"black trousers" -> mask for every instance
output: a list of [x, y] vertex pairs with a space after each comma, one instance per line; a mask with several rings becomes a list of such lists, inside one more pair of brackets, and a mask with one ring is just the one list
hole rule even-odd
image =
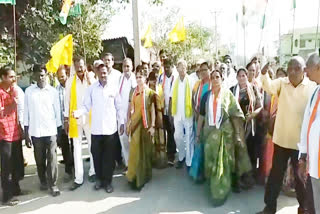
[[172, 118], [169, 118], [172, 116], [164, 115], [163, 119], [164, 123], [164, 127], [166, 131], [167, 137], [167, 152], [168, 158], [173, 157], [175, 157], [174, 156], [176, 152], [176, 144], [174, 138], [174, 126]]
[[58, 132], [57, 145], [61, 148], [62, 152], [63, 159], [65, 163], [65, 173], [72, 174], [73, 164], [73, 153], [71, 153], [71, 144], [69, 144], [69, 140], [68, 135], [64, 132], [66, 131], [62, 130]]
[[36, 137], [32, 137], [32, 141], [34, 148], [34, 154], [37, 167], [37, 170], [38, 174], [41, 184], [46, 185], [51, 188], [52, 187], [56, 186], [57, 182], [58, 175], [57, 158], [57, 154], [56, 149], [57, 147], [56, 136], [50, 136], [48, 137], [42, 137], [38, 138]]
[[116, 140], [118, 133], [117, 135], [117, 132], [111, 135], [91, 135], [91, 151], [93, 158], [95, 171], [97, 179], [101, 181], [103, 186], [105, 186], [109, 184], [111, 184], [114, 170], [115, 166], [115, 155], [117, 144], [117, 140]]
[[122, 150], [120, 138], [118, 132], [116, 132], [115, 135], [116, 144], [115, 153], [115, 160], [119, 166], [120, 165], [123, 164], [122, 157]]
[[0, 143], [1, 168], [1, 183], [3, 194], [2, 201], [5, 202], [9, 200], [16, 194], [20, 192], [19, 180], [23, 179], [24, 173], [24, 164], [22, 152], [22, 146], [21, 141], [10, 142], [2, 140]]
[[298, 177], [298, 157], [299, 151], [297, 150], [289, 149], [281, 147], [274, 143], [274, 147], [273, 162], [272, 167], [267, 183], [265, 192], [264, 201], [269, 211], [275, 212], [277, 207], [277, 199], [279, 195], [282, 185], [285, 172], [287, 168], [288, 159], [291, 158], [292, 163], [294, 172], [295, 182], [295, 188], [297, 196], [297, 199], [299, 203], [299, 207], [303, 209], [307, 209], [307, 194], [304, 185]]

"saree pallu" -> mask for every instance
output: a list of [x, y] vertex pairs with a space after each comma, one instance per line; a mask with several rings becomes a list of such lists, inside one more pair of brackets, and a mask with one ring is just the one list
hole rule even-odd
[[[134, 188], [140, 188], [151, 179], [152, 175], [152, 163], [153, 145], [153, 141], [151, 136], [148, 132], [148, 128], [144, 128], [141, 109], [142, 101], [141, 96], [144, 96], [140, 93], [134, 98], [131, 101], [132, 105], [134, 105], [134, 111], [131, 115], [131, 125], [130, 144], [127, 176], [128, 181], [132, 184]], [[150, 120], [148, 120], [148, 124], [150, 128], [151, 123], [151, 107], [154, 101], [153, 97], [155, 92], [150, 89], [146, 89], [146, 102], [146, 109], [147, 115]]]
[[235, 141], [235, 133], [233, 125], [231, 121], [231, 117], [239, 118], [243, 119], [244, 117], [239, 105], [230, 91], [222, 89], [221, 93], [221, 106], [223, 114], [223, 118], [219, 130], [214, 126], [208, 126], [208, 102], [204, 100], [207, 104], [206, 110], [205, 123], [203, 130], [204, 152], [204, 174], [206, 179], [209, 183], [213, 205], [218, 206], [222, 205], [226, 200], [231, 190], [233, 180], [233, 174], [237, 174], [239, 177], [252, 169], [245, 143], [239, 144]]

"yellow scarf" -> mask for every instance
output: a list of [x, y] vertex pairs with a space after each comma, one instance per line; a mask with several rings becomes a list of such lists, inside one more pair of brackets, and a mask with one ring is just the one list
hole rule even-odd
[[72, 138], [78, 138], [78, 133], [77, 120], [72, 116], [72, 112], [76, 110], [77, 108], [77, 98], [76, 81], [76, 76], [75, 74], [71, 87], [71, 95], [70, 99], [69, 114], [69, 137]]
[[[192, 115], [192, 102], [191, 98], [190, 87], [188, 79], [186, 79], [185, 94], [185, 116], [186, 118], [190, 118]], [[172, 105], [172, 114], [173, 116], [176, 115], [177, 111], [177, 105], [178, 95], [179, 79], [177, 79], [173, 87]], [[185, 78], [187, 78], [186, 76]]]

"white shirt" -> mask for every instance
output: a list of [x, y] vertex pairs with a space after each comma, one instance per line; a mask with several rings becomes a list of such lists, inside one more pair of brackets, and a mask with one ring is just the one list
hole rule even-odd
[[57, 135], [57, 127], [60, 127], [62, 125], [60, 113], [60, 109], [59, 98], [58, 93], [55, 88], [47, 84], [42, 90], [35, 84], [27, 88], [25, 94], [24, 117], [24, 126], [29, 126], [29, 135], [35, 137], [45, 137]]
[[79, 109], [74, 112], [74, 116], [77, 117], [84, 114], [89, 112], [92, 108], [92, 114], [91, 133], [94, 135], [110, 135], [114, 134], [117, 130], [117, 117], [120, 124], [124, 124], [123, 119], [123, 115], [121, 115], [121, 98], [117, 90], [114, 90], [113, 85], [106, 85], [104, 88], [99, 81], [89, 87], [86, 91], [83, 104]]
[[120, 79], [121, 75], [122, 75], [120, 71], [117, 70], [112, 68], [111, 72], [109, 73], [108, 74], [108, 84], [110, 84], [109, 87], [115, 87], [115, 89], [118, 89], [120, 84]]
[[24, 96], [25, 96], [23, 91], [19, 86], [15, 86], [16, 90], [17, 88], [18, 96], [17, 108], [18, 114], [18, 119], [19, 123], [23, 126], [24, 109]]
[[129, 98], [130, 92], [132, 88], [136, 88], [137, 84], [136, 81], [135, 74], [131, 72], [129, 79], [126, 78], [124, 74], [121, 75], [120, 80], [119, 90], [119, 94], [121, 98], [121, 106], [122, 114], [124, 118], [124, 122], [128, 121], [127, 120], [127, 114], [129, 103]]
[[172, 73], [170, 77], [167, 76], [163, 73], [159, 78], [159, 84], [160, 84], [162, 88], [162, 85], [165, 77], [165, 82], [163, 87], [165, 106], [164, 111], [164, 115], [168, 115], [169, 109], [169, 102], [171, 95], [171, 91], [173, 84], [174, 81], [176, 77], [175, 77]]
[[194, 72], [189, 75], [190, 79], [190, 87], [193, 89], [194, 86], [197, 81], [200, 80], [196, 73], [197, 72]]
[[310, 98], [308, 102], [305, 110], [304, 117], [301, 130], [301, 135], [300, 142], [298, 146], [300, 152], [300, 156], [303, 152], [304, 154], [308, 153], [309, 157], [309, 172], [310, 176], [314, 178], [319, 179], [318, 172], [318, 165], [319, 151], [320, 129], [320, 103], [319, 105], [316, 114], [315, 118], [310, 128], [309, 139], [309, 149], [308, 151], [307, 140], [307, 136], [309, 121], [313, 110], [317, 100], [319, 89], [320, 91], [320, 86], [318, 86], [315, 91]]
[[[186, 74], [182, 82], [180, 78], [181, 77], [177, 77], [173, 84], [170, 97], [172, 97], [173, 93], [173, 89], [176, 82], [177, 81], [179, 81], [178, 90], [177, 108], [177, 112], [175, 116], [174, 114], [174, 119], [179, 121], [181, 120], [185, 120], [185, 92], [186, 82], [189, 81], [190, 91], [190, 95], [192, 95], [192, 91], [191, 82], [188, 75]], [[190, 96], [190, 99], [192, 99], [192, 96]]]
[[[84, 99], [84, 95], [87, 88], [89, 87], [88, 82], [85, 78], [82, 82], [79, 77], [75, 74], [76, 76], [76, 84], [77, 104], [77, 109], [79, 109], [82, 105]], [[74, 78], [74, 76], [71, 76], [66, 82], [65, 90], [64, 109], [64, 115], [65, 117], [69, 117], [69, 111], [71, 96], [71, 89]], [[89, 123], [89, 118], [88, 114], [84, 114], [77, 120], [77, 124], [79, 125], [83, 125]]]

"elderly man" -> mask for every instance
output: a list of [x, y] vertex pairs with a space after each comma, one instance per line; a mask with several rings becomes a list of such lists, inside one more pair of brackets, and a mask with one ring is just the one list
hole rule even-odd
[[177, 64], [177, 68], [179, 75], [173, 83], [171, 91], [171, 112], [174, 119], [174, 124], [175, 128], [174, 137], [178, 147], [179, 152], [178, 159], [179, 157], [176, 167], [178, 169], [183, 167], [184, 159], [187, 167], [190, 167], [191, 165], [194, 149], [193, 140], [193, 129], [192, 106], [192, 91], [191, 82], [186, 72], [187, 70], [187, 64], [185, 60], [180, 60]]
[[[132, 71], [133, 69], [133, 64], [131, 59], [126, 57], [123, 61], [123, 73], [120, 78], [120, 84], [119, 89], [118, 91], [121, 98], [122, 105], [121, 106], [121, 111], [123, 116], [124, 122], [125, 125], [127, 121], [127, 115], [129, 103], [130, 94], [131, 90], [135, 88], [137, 85], [135, 75]], [[125, 130], [124, 132], [121, 136], [120, 134], [120, 139], [122, 150], [122, 154], [126, 167], [128, 166], [129, 146], [129, 138]], [[121, 124], [118, 117], [118, 130], [120, 133], [120, 128]]]
[[313, 193], [313, 198], [316, 203], [314, 205], [316, 214], [320, 214], [320, 179], [320, 156], [319, 152], [320, 146], [319, 142], [320, 132], [320, 108], [319, 104], [320, 100], [320, 59], [318, 54], [314, 53], [308, 58], [306, 70], [307, 75], [311, 81], [315, 81], [319, 86], [315, 89], [306, 106], [303, 122], [301, 130], [301, 138], [299, 146], [300, 157], [299, 162], [299, 176], [305, 183], [307, 179], [307, 171], [311, 178]]
[[294, 170], [294, 174], [296, 181], [296, 187], [297, 199], [299, 203], [298, 214], [308, 213], [306, 201], [307, 196], [305, 187], [301, 180], [298, 177], [298, 143], [300, 140], [300, 134], [304, 111], [310, 94], [314, 91], [315, 83], [310, 81], [304, 74], [305, 61], [300, 57], [296, 56], [291, 59], [288, 64], [288, 77], [272, 80], [267, 73], [270, 68], [269, 64], [265, 65], [261, 72], [262, 87], [268, 94], [279, 96], [279, 102], [273, 137], [274, 147], [273, 164], [266, 187], [264, 201], [266, 205], [263, 211], [259, 212], [261, 214], [272, 214], [276, 213], [277, 203], [277, 199], [280, 192], [285, 171], [287, 168], [288, 159], [291, 158]]

